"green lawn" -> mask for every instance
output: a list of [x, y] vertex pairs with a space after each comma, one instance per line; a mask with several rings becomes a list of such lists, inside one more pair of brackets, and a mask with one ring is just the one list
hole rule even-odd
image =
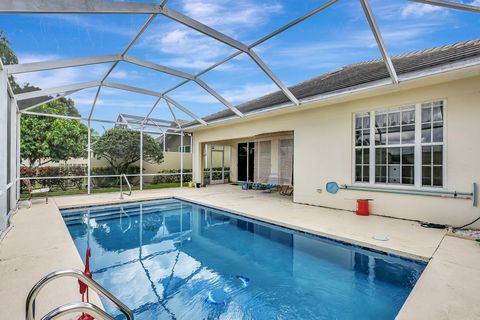
[[[62, 190], [58, 191], [50, 191], [48, 196], [65, 196], [72, 195], [87, 194], [87, 189], [78, 190], [80, 189], [70, 189], [65, 191]], [[145, 185], [143, 189], [146, 190], [169, 188], [180, 187], [180, 182], [175, 182], [173, 183], [162, 183], [149, 185]], [[101, 193], [114, 192], [118, 192], [121, 190], [117, 187], [110, 187], [106, 188], [93, 188], [91, 193]], [[44, 194], [34, 194], [33, 197], [44, 197]], [[28, 193], [22, 193], [22, 198], [28, 198]], [[139, 190], [139, 186], [133, 186], [132, 190]], [[187, 183], [184, 183], [184, 186], [187, 186]], [[128, 191], [128, 187], [127, 189], [123, 191]]]

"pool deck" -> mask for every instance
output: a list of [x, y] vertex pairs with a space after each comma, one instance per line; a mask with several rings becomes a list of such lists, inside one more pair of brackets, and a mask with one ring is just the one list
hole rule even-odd
[[[480, 305], [477, 300], [480, 289], [480, 246], [476, 242], [446, 235], [446, 231], [424, 228], [415, 222], [377, 216], [359, 217], [351, 212], [292, 203], [289, 197], [255, 191], [242, 191], [237, 186], [219, 185], [200, 189], [180, 188], [141, 191], [134, 191], [131, 197], [120, 200], [118, 193], [110, 193], [52, 198], [48, 205], [41, 199], [35, 199], [31, 208], [19, 210], [12, 218], [12, 226], [0, 244], [0, 299], [2, 306], [0, 310], [0, 319], [24, 319], [24, 305], [26, 296], [31, 287], [44, 275], [57, 269], [68, 268], [83, 269], [83, 264], [59, 212], [59, 208], [72, 207], [174, 197], [237, 213], [249, 217], [363, 246], [430, 262], [398, 315], [397, 319], [480, 319]], [[78, 285], [69, 279], [51, 283], [38, 300], [39, 315], [65, 302], [78, 301]], [[379, 241], [372, 238], [376, 235], [388, 236], [389, 241]]]

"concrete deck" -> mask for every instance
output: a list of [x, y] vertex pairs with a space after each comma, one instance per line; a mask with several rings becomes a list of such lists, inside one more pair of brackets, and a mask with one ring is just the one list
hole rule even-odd
[[[83, 268], [81, 260], [59, 212], [58, 208], [175, 197], [226, 210], [265, 221], [364, 246], [418, 259], [431, 260], [399, 315], [398, 319], [480, 319], [480, 305], [474, 301], [480, 291], [480, 246], [472, 241], [445, 236], [445, 231], [423, 228], [414, 222], [376, 216], [362, 217], [356, 216], [352, 212], [295, 204], [289, 198], [274, 194], [268, 194], [257, 191], [243, 191], [234, 186], [221, 185], [198, 189], [181, 188], [143, 191], [136, 191], [130, 196], [120, 201], [118, 193], [111, 193], [53, 198], [48, 206], [38, 198], [30, 209], [22, 209], [12, 219], [13, 227], [0, 245], [0, 300], [4, 306], [0, 310], [0, 319], [24, 319], [24, 301], [29, 290], [38, 279], [51, 271], [63, 268]], [[45, 292], [39, 304], [40, 313], [61, 303], [78, 299], [77, 286], [66, 287], [60, 283], [49, 292]], [[373, 235], [386, 235], [390, 241], [373, 240]], [[65, 288], [66, 294], [58, 295], [58, 288]]]

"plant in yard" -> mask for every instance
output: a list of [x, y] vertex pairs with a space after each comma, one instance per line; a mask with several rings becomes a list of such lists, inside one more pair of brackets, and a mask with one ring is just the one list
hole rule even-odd
[[[180, 182], [180, 170], [176, 169], [165, 169], [158, 172], [159, 175], [153, 177], [153, 184], [168, 183], [173, 183]], [[183, 171], [184, 175], [183, 178], [183, 182], [186, 183], [192, 181], [191, 169], [184, 169]], [[161, 175], [163, 174], [168, 174], [166, 175]]]
[[[18, 64], [18, 59], [15, 53], [11, 48], [11, 44], [7, 37], [6, 33], [4, 31], [0, 30], [0, 60], [2, 61], [3, 65]], [[16, 92], [17, 91], [15, 90], [19, 88], [19, 86], [15, 81], [14, 77], [10, 75], [9, 77], [9, 81], [13, 90]]]
[[[37, 166], [41, 166], [51, 162], [55, 162], [66, 161], [71, 158], [78, 158], [86, 155], [85, 147], [88, 137], [88, 127], [77, 120], [72, 120], [30, 115], [22, 115], [21, 120], [21, 158], [28, 161], [30, 167]], [[71, 99], [61, 98], [33, 109], [36, 111], [44, 113], [65, 115], [66, 116], [79, 116], [78, 112]]]
[[[119, 177], [108, 177], [116, 174], [114, 168], [110, 167], [93, 167], [91, 170], [92, 180], [92, 184], [94, 188], [98, 188], [119, 187]], [[140, 170], [139, 166], [134, 165], [130, 165], [124, 173], [129, 174], [139, 174]], [[128, 178], [131, 185], [134, 186], [139, 185], [139, 177], [133, 177], [129, 176]]]
[[[140, 132], [128, 129], [126, 128], [116, 127], [106, 131], [98, 138], [93, 146], [92, 145], [94, 154], [98, 159], [103, 158], [110, 164], [116, 174], [121, 174], [126, 173], [129, 166], [140, 160]], [[143, 159], [148, 162], [155, 163], [161, 163], [163, 160], [163, 155], [161, 145], [150, 136], [143, 133]]]

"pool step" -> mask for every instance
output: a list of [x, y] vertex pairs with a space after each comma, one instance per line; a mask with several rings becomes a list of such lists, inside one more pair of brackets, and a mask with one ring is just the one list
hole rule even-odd
[[[138, 205], [133, 206], [109, 207], [91, 209], [89, 213], [90, 219], [94, 219], [97, 221], [108, 220], [114, 218], [118, 218], [122, 214], [129, 217], [138, 216], [142, 212], [143, 215], [157, 213], [165, 214], [165, 211], [170, 211], [174, 210], [178, 212], [181, 206], [181, 204], [177, 202], [165, 204], [154, 204], [144, 205], [141, 212]], [[88, 209], [85, 208], [80, 210], [69, 210], [61, 213], [66, 224], [68, 225], [84, 223], [84, 218], [88, 213]]]

